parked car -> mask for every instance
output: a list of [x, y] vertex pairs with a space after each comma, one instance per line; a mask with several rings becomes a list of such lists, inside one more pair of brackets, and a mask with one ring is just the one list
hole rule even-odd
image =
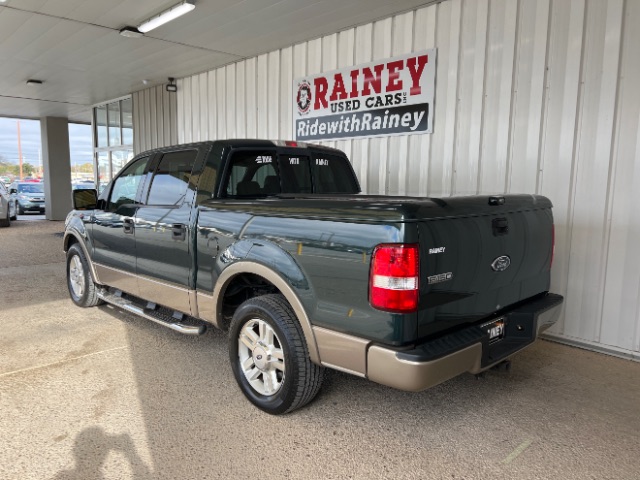
[[229, 140], [168, 147], [137, 155], [98, 196], [94, 190], [74, 190], [74, 210], [67, 216], [63, 247], [67, 254], [67, 282], [72, 302], [85, 308], [105, 301], [184, 334], [201, 334], [208, 324], [229, 331], [229, 356], [235, 380], [248, 400], [269, 414], [285, 414], [310, 402], [319, 391], [326, 366], [402, 390], [421, 391], [465, 372], [477, 374], [499, 364], [535, 341], [541, 332], [556, 322], [564, 298], [549, 292], [554, 243], [552, 205], [548, 198], [536, 195], [485, 195], [445, 198], [421, 198], [361, 195], [358, 181], [346, 155], [337, 149], [291, 142]]
[[21, 215], [27, 212], [31, 212], [36, 211], [42, 214], [45, 212], [45, 201], [44, 186], [42, 182], [24, 181], [11, 183], [10, 191], [16, 211]]
[[91, 181], [83, 180], [72, 184], [72, 188], [73, 190], [84, 189], [96, 189], [95, 184], [95, 182]]
[[12, 200], [8, 190], [4, 183], [0, 181], [0, 227], [9, 227], [11, 223], [11, 220], [16, 220], [16, 212], [14, 203]]

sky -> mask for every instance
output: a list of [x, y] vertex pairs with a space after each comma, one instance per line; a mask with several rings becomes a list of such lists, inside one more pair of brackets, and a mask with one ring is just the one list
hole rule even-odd
[[[41, 144], [40, 122], [36, 120], [18, 120], [10, 118], [0, 117], [0, 156], [12, 163], [18, 164], [17, 122], [20, 121], [21, 141], [23, 162], [28, 162], [35, 166], [39, 164]], [[91, 125], [86, 125], [69, 123], [70, 150], [71, 164], [76, 165], [87, 163], [92, 163], [92, 146]]]

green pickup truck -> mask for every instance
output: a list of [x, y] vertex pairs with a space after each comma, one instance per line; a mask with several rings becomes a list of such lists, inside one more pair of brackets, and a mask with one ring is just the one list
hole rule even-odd
[[536, 195], [485, 195], [444, 198], [421, 198], [363, 195], [350, 163], [342, 151], [321, 146], [292, 142], [257, 140], [224, 140], [174, 146], [142, 153], [129, 162], [99, 195], [93, 190], [74, 190], [74, 210], [67, 216], [64, 240], [70, 297], [78, 306], [88, 307], [107, 302], [185, 334], [202, 334], [208, 324], [229, 332], [229, 353], [233, 372], [243, 394], [260, 409], [272, 414], [288, 413], [309, 403], [321, 388], [325, 366], [403, 390], [420, 391], [465, 372], [479, 373], [500, 363], [530, 344], [557, 319], [563, 298], [549, 292], [554, 245], [554, 228], [550, 200]]

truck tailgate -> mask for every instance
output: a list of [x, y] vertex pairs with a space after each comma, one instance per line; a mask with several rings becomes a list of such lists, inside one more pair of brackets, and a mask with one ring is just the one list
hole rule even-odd
[[497, 315], [504, 309], [549, 290], [549, 271], [551, 264], [553, 245], [553, 220], [550, 206], [521, 203], [516, 211], [505, 206], [490, 210], [490, 214], [453, 215], [446, 218], [435, 218], [419, 222], [418, 231], [420, 242], [420, 296], [417, 338], [423, 338]]

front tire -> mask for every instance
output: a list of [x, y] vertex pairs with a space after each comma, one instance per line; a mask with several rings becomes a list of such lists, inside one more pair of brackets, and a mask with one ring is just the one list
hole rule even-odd
[[229, 331], [229, 350], [232, 369], [237, 382], [246, 398], [263, 411], [275, 415], [288, 413], [304, 406], [314, 398], [320, 389], [324, 375], [324, 368], [310, 362], [307, 346], [299, 323], [291, 307], [282, 295], [270, 294], [249, 299], [240, 305], [234, 314]]
[[82, 249], [78, 244], [74, 244], [69, 249], [67, 253], [67, 283], [71, 299], [77, 305], [83, 307], [91, 307], [102, 303], [97, 294], [97, 289], [96, 285], [93, 281], [87, 260]]

